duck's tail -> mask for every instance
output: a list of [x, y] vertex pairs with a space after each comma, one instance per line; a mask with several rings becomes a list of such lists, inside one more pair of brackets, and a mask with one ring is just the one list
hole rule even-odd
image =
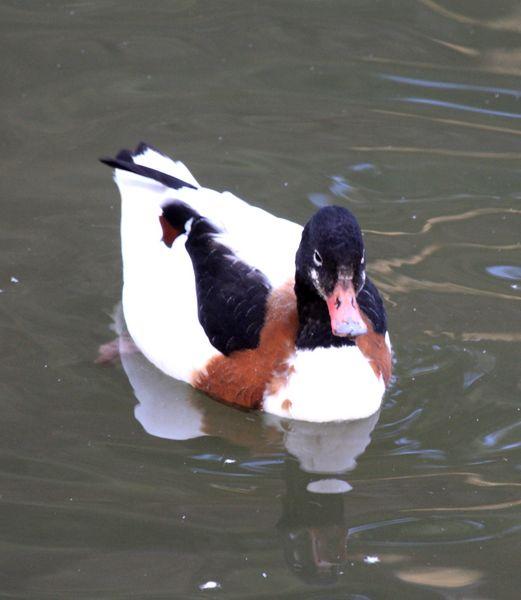
[[198, 183], [185, 165], [168, 157], [144, 142], [140, 142], [134, 151], [126, 149], [121, 150], [115, 158], [100, 158], [101, 162], [115, 169], [114, 178], [120, 188], [126, 184], [131, 183], [135, 180], [135, 175], [157, 182], [168, 188], [178, 190], [184, 188], [196, 189], [200, 187]]

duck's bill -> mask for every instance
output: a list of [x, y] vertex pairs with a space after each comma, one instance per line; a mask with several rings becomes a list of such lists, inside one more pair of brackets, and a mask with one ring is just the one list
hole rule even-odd
[[334, 336], [341, 337], [352, 337], [362, 335], [367, 333], [367, 327], [362, 317], [356, 298], [355, 290], [352, 281], [342, 282], [337, 284], [332, 293], [327, 299], [327, 304], [331, 321], [331, 329]]

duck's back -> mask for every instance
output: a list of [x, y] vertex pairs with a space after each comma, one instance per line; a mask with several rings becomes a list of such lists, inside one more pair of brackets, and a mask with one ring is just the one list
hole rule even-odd
[[[149, 360], [166, 373], [187, 382], [192, 380], [193, 373], [201, 369], [221, 353], [210, 341], [200, 322], [193, 265], [185, 246], [187, 236], [182, 234], [175, 238], [170, 248], [163, 240], [164, 233], [160, 220], [164, 207], [174, 202], [181, 202], [212, 223], [219, 232], [219, 239], [230, 252], [245, 264], [259, 270], [272, 288], [278, 288], [293, 277], [295, 253], [301, 237], [301, 227], [289, 221], [275, 217], [266, 211], [253, 207], [228, 192], [220, 193], [201, 187], [185, 166], [167, 157], [142, 143], [133, 153], [123, 152], [111, 164], [116, 167], [115, 177], [122, 199], [121, 232], [123, 268], [123, 308], [128, 329], [136, 344]], [[139, 165], [144, 167], [142, 176], [130, 171], [124, 165]]]

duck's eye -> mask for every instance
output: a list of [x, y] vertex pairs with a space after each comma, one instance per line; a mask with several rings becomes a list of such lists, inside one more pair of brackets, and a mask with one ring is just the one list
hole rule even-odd
[[319, 252], [315, 249], [313, 255], [313, 260], [316, 266], [320, 267], [323, 263], [323, 260]]

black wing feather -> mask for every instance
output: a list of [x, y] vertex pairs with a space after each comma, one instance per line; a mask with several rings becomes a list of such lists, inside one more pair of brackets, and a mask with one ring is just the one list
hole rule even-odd
[[198, 215], [193, 217], [194, 211], [179, 201], [164, 207], [163, 214], [170, 222], [178, 226], [180, 221], [188, 217], [192, 218], [186, 243], [186, 247], [192, 262], [195, 277], [199, 320], [211, 344], [224, 355], [228, 355], [235, 351], [256, 348], [259, 343], [261, 330], [265, 320], [267, 299], [271, 290], [271, 286], [262, 272], [240, 260], [231, 249], [220, 242], [217, 236], [220, 232], [210, 221]]
[[381, 297], [376, 287], [371, 280], [367, 277], [363, 288], [358, 295], [357, 301], [362, 311], [368, 316], [372, 323], [375, 332], [382, 335], [386, 333], [387, 329], [387, 321], [385, 308]]

